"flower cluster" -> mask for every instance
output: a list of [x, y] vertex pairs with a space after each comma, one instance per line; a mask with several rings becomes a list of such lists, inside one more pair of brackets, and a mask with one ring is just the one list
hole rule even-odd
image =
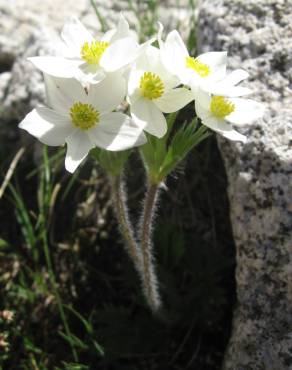
[[[144, 131], [161, 139], [168, 130], [167, 123], [164, 113], [176, 112], [194, 100], [196, 113], [204, 125], [231, 140], [246, 141], [245, 137], [234, 129], [232, 125], [247, 124], [263, 115], [263, 104], [241, 97], [251, 93], [249, 89], [238, 86], [239, 82], [247, 78], [248, 74], [242, 69], [226, 74], [227, 52], [209, 52], [196, 57], [190, 56], [186, 47], [178, 32], [174, 30], [163, 40], [163, 28], [160, 23], [157, 36], [143, 44], [139, 44], [124, 17], [121, 14], [117, 27], [96, 38], [75, 18], [70, 19], [62, 29], [63, 56], [43, 56], [28, 58], [44, 75], [47, 98], [47, 106], [39, 106], [27, 115], [19, 126], [47, 145], [58, 146], [68, 144], [65, 165], [68, 172], [73, 172], [88, 154], [91, 149], [97, 147], [111, 151], [119, 151], [145, 144], [147, 139]], [[119, 111], [121, 104], [126, 102], [129, 107], [129, 115]], [[159, 47], [152, 46], [156, 40]]]
[[[157, 35], [143, 44], [139, 44], [135, 35], [129, 28], [127, 22], [121, 14], [117, 27], [96, 38], [75, 18], [70, 19], [62, 29], [63, 55], [33, 57], [28, 59], [44, 74], [47, 101], [45, 106], [38, 106], [26, 116], [19, 126], [47, 145], [58, 146], [66, 144], [67, 148], [65, 168], [73, 173], [90, 152], [107, 173], [111, 186], [114, 206], [126, 249], [139, 274], [146, 299], [154, 313], [161, 309], [161, 303], [152, 250], [153, 221], [160, 188], [166, 177], [172, 172], [191, 150], [209, 135], [208, 128], [231, 140], [246, 142], [246, 137], [234, 130], [233, 125], [249, 124], [263, 115], [263, 104], [242, 97], [252, 92], [247, 88], [237, 85], [249, 76], [242, 68], [227, 74], [227, 52], [210, 52], [194, 57], [190, 54], [176, 29], [163, 38], [163, 27], [160, 23]], [[147, 188], [140, 220], [135, 231], [129, 216], [123, 173], [130, 148], [141, 146], [140, 151], [147, 177]], [[195, 118], [179, 126], [170, 134], [178, 111], [193, 101], [196, 113]], [[203, 125], [197, 125], [197, 115]]]

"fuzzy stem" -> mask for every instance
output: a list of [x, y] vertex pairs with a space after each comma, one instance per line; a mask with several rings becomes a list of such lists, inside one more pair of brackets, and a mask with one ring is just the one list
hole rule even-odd
[[137, 271], [140, 276], [142, 269], [142, 255], [138, 245], [137, 245], [130, 221], [127, 206], [126, 197], [124, 189], [124, 184], [122, 179], [122, 175], [118, 175], [111, 178], [111, 182], [113, 198], [114, 206], [120, 230], [122, 235], [125, 240], [126, 251], [133, 262]]
[[161, 306], [161, 302], [158, 287], [157, 279], [154, 266], [154, 258], [152, 252], [152, 237], [153, 225], [152, 227], [158, 196], [159, 184], [150, 183], [147, 191], [145, 199], [144, 208], [141, 221], [141, 244], [143, 260], [143, 286], [146, 298], [153, 312], [157, 313]]

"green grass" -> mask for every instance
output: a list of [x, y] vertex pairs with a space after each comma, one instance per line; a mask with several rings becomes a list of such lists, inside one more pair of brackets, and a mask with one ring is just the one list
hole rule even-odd
[[[64, 171], [64, 148], [52, 149], [44, 147], [37, 166], [32, 146], [28, 146], [11, 179], [0, 204], [1, 230], [0, 234], [0, 369], [78, 370], [85, 369], [125, 370], [220, 369], [224, 351], [229, 335], [231, 319], [231, 308], [234, 297], [234, 265], [233, 244], [229, 221], [225, 174], [214, 137], [210, 137], [193, 150], [191, 155], [167, 181], [168, 191], [163, 191], [155, 237], [156, 252], [162, 296], [165, 303], [164, 321], [153, 317], [146, 304], [134, 269], [123, 249], [115, 220], [110, 207], [108, 182], [102, 169], [97, 168], [92, 158], [72, 176]], [[156, 23], [159, 18], [158, 1], [139, 2], [129, 1], [129, 6], [139, 19], [139, 33], [146, 38], [156, 31]], [[137, 208], [144, 190], [143, 170], [138, 155], [130, 156], [128, 181], [132, 219], [137, 220]], [[16, 151], [14, 145], [4, 146], [0, 147], [1, 168], [1, 183]], [[188, 42], [191, 51], [195, 54], [196, 42], [194, 35], [196, 18], [192, 17]], [[175, 138], [179, 143], [181, 136], [193, 134], [194, 127], [178, 129]], [[11, 321], [1, 317], [4, 309], [14, 313]], [[108, 25], [96, 8], [101, 28], [105, 29]], [[183, 118], [189, 120], [195, 113], [189, 109]], [[194, 2], [190, 1], [189, 7], [194, 11]]]

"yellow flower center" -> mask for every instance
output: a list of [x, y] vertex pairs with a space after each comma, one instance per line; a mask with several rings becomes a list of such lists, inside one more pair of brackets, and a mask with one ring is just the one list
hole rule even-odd
[[197, 73], [200, 77], [207, 77], [210, 73], [210, 67], [207, 65], [201, 62], [196, 58], [194, 58], [189, 56], [187, 57], [186, 58], [186, 67], [191, 69]]
[[151, 100], [159, 98], [163, 95], [164, 91], [164, 85], [161, 79], [157, 74], [150, 72], [145, 72], [141, 78], [140, 81], [140, 90], [142, 95], [146, 98]]
[[109, 43], [108, 42], [96, 41], [90, 42], [92, 43], [85, 42], [81, 48], [80, 54], [82, 59], [89, 64], [99, 64], [102, 55], [109, 45]]
[[97, 124], [99, 122], [100, 114], [91, 104], [85, 104], [80, 102], [76, 102], [70, 109], [70, 114], [73, 125], [78, 128], [85, 131], [91, 128]]
[[235, 105], [223, 97], [221, 96], [214, 96], [211, 98], [210, 109], [211, 113], [216, 117], [219, 118], [223, 118], [235, 111]]

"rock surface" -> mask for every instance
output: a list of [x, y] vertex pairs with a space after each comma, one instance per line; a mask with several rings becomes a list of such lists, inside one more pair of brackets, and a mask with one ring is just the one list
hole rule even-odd
[[200, 52], [212, 50], [228, 50], [231, 68], [245, 68], [250, 74], [250, 82], [255, 91], [255, 99], [265, 102], [267, 108], [264, 119], [240, 130], [249, 137], [246, 145], [230, 143], [218, 137], [220, 149], [225, 163], [229, 184], [229, 195], [231, 211], [231, 219], [237, 252], [237, 267], [236, 271], [238, 303], [234, 313], [232, 337], [225, 358], [224, 370], [282, 370], [292, 369], [292, 233], [292, 94], [292, 2], [283, 0], [203, 0], [199, 6], [198, 35]]

